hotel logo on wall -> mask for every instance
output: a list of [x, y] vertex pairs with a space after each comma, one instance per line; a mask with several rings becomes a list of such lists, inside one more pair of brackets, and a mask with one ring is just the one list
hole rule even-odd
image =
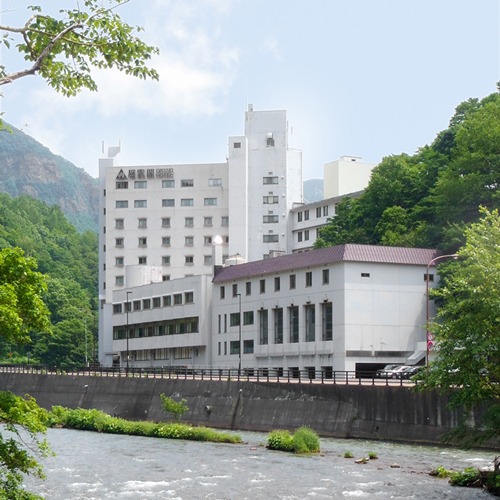
[[174, 178], [174, 168], [150, 168], [148, 169], [128, 169], [128, 177], [122, 168], [115, 179], [121, 180], [136, 179], [150, 179], [159, 178], [163, 179], [168, 178]]

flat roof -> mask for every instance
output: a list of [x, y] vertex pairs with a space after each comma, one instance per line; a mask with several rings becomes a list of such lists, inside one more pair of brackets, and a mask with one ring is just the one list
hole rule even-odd
[[435, 249], [411, 248], [352, 244], [344, 244], [301, 253], [297, 253], [221, 268], [213, 280], [216, 283], [293, 270], [321, 266], [341, 262], [366, 262], [392, 264], [427, 266], [432, 260], [442, 253]]

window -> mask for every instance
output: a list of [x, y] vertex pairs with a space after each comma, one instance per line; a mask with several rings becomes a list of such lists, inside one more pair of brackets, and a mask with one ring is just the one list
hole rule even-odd
[[194, 180], [192, 179], [182, 179], [181, 182], [181, 187], [194, 187]]
[[303, 217], [303, 213], [302, 212], [298, 212], [297, 215], [297, 220], [298, 222], [302, 222]]
[[170, 246], [171, 238], [169, 237], [162, 237], [162, 246]]
[[136, 311], [140, 311], [141, 309], [141, 301], [139, 300], [134, 300], [133, 303], [133, 310]]
[[175, 199], [162, 199], [162, 207], [171, 207], [175, 206]]
[[170, 217], [166, 218], [162, 218], [162, 227], [170, 227], [171, 223], [171, 221]]
[[115, 219], [115, 228], [119, 229], [123, 229], [124, 227], [124, 219]]
[[216, 206], [217, 204], [217, 198], [205, 198], [204, 201], [204, 205], [207, 206]]
[[162, 265], [170, 265], [170, 256], [163, 256], [162, 259]]
[[130, 302], [125, 302], [124, 305], [124, 311], [127, 312], [131, 312], [132, 310], [132, 303]]
[[321, 207], [317, 207], [316, 210], [316, 216], [317, 218], [321, 217]]
[[117, 181], [116, 184], [116, 189], [128, 189], [128, 182], [126, 181]]
[[175, 180], [162, 180], [162, 188], [174, 188], [175, 186]]
[[259, 315], [260, 345], [267, 345], [268, 343], [268, 310], [263, 309], [259, 311]]
[[113, 314], [117, 314], [122, 313], [122, 304], [113, 304]]
[[230, 326], [239, 326], [240, 324], [240, 314], [238, 313], [231, 313], [230, 316]]
[[211, 217], [204, 217], [204, 227], [211, 227], [213, 224], [213, 218]]
[[280, 291], [280, 277], [275, 277], [274, 280], [274, 288], [275, 292]]
[[139, 265], [146, 265], [147, 263], [147, 257], [143, 256], [141, 257], [139, 257], [138, 260]]
[[305, 230], [304, 233], [304, 239], [305, 241], [309, 240], [309, 230]]
[[305, 306], [306, 325], [305, 336], [306, 334], [305, 342], [315, 342], [315, 304]]
[[233, 284], [232, 287], [232, 296], [235, 297], [238, 295], [238, 286], [237, 284]]
[[241, 142], [235, 142], [233, 146], [233, 147], [237, 149], [240, 148], [241, 148]]
[[299, 343], [299, 306], [292, 306], [289, 308], [290, 330], [290, 343]]
[[153, 300], [153, 308], [160, 308], [161, 306], [161, 298], [159, 297], [154, 297]]
[[328, 206], [323, 206], [323, 216], [328, 216]]
[[304, 219], [305, 221], [309, 220], [309, 210], [305, 210], [304, 213]]
[[247, 296], [251, 295], [251, 282], [246, 282], [245, 286], [246, 294]]
[[212, 237], [210, 236], [205, 236], [204, 239], [204, 245], [211, 245], [212, 243]]
[[188, 227], [193, 227], [194, 223], [194, 218], [192, 217], [185, 217], [185, 226]]
[[182, 303], [182, 294], [174, 294], [174, 305], [181, 305]]
[[230, 344], [230, 354], [239, 354], [240, 349], [240, 345], [239, 341], [231, 341]]
[[167, 296], [163, 296], [163, 307], [166, 307], [171, 306], [171, 296], [169, 295], [165, 295]]
[[297, 238], [298, 242], [302, 242], [303, 236], [303, 232], [301, 231], [300, 230], [297, 234]]
[[274, 311], [274, 344], [283, 344], [283, 308], [275, 308]]
[[172, 278], [171, 277], [170, 275], [162, 275], [162, 281], [168, 281]]
[[267, 137], [266, 144], [266, 146], [274, 146], [275, 144], [274, 138], [272, 137]]
[[115, 265], [118, 266], [123, 266], [124, 264], [124, 258], [122, 257], [116, 257], [115, 260]]
[[289, 289], [291, 290], [296, 288], [296, 276], [297, 275], [293, 274], [289, 276]]
[[143, 308], [144, 310], [149, 309], [151, 309], [151, 299], [144, 299], [143, 302]]
[[[361, 273], [361, 277], [368, 278], [370, 278], [370, 273]], [[433, 274], [432, 277], [431, 279], [431, 275], [429, 275], [429, 281], [433, 281]]]
[[260, 282], [260, 293], [265, 293], [265, 279], [261, 279]]
[[135, 181], [134, 184], [134, 188], [137, 189], [143, 189], [147, 188], [147, 181]]
[[146, 208], [147, 206], [147, 200], [135, 200], [134, 203], [134, 208]]
[[279, 216], [277, 215], [264, 215], [263, 218], [263, 223], [278, 223], [279, 221]]
[[222, 179], [220, 178], [212, 178], [214, 179], [209, 179], [209, 186], [211, 187], [218, 186], [222, 186]]
[[194, 263], [194, 256], [185, 256], [185, 264], [188, 265], [193, 265]]
[[278, 204], [279, 202], [279, 197], [277, 196], [264, 196], [263, 199], [263, 204]]
[[115, 241], [115, 246], [118, 247], [123, 247], [124, 245], [124, 238], [116, 238]]
[[194, 237], [192, 236], [186, 236], [185, 239], [185, 246], [193, 246], [194, 241]]
[[220, 289], [220, 299], [224, 299], [225, 297], [225, 286], [221, 286]]
[[194, 200], [192, 199], [181, 199], [181, 206], [194, 206]]
[[227, 216], [223, 216], [221, 220], [221, 225], [224, 226], [228, 226], [229, 224], [229, 217]]
[[252, 325], [254, 322], [254, 312], [252, 311], [246, 311], [245, 313], [244, 311], [243, 324], [246, 325]]
[[312, 272], [306, 272], [305, 277], [305, 286], [307, 287], [311, 287], [312, 285]]
[[124, 277], [122, 276], [116, 276], [115, 279], [115, 285], [118, 286], [123, 286], [124, 284]]
[[327, 302], [322, 304], [322, 341], [328, 341], [332, 340], [333, 336], [332, 306], [332, 302]]
[[[434, 274], [424, 274], [424, 281], [427, 281], [427, 278], [429, 282], [434, 282]], [[363, 277], [363, 272], [362, 275]], [[369, 278], [369, 275], [368, 276]]]
[[142, 237], [138, 238], [138, 246], [141, 247], [146, 247], [147, 245], [147, 238], [145, 237]]
[[275, 234], [270, 234], [272, 235], [264, 235], [263, 238], [263, 242], [266, 243], [271, 243], [278, 242], [279, 240], [279, 235]]
[[138, 221], [138, 227], [141, 228], [147, 228], [147, 219], [145, 218], [139, 218]]
[[244, 340], [243, 345], [244, 349], [243, 352], [248, 354], [249, 353], [253, 353], [254, 351], [254, 340], [252, 339], [250, 340]]
[[193, 303], [194, 301], [194, 293], [192, 292], [185, 292], [185, 303]]
[[325, 284], [329, 284], [329, 269], [323, 269], [322, 274], [322, 282], [325, 286]]
[[204, 258], [204, 264], [207, 265], [211, 265], [212, 263], [212, 255], [205, 255]]
[[272, 177], [263, 177], [263, 184], [265, 185], [274, 184], [278, 184], [278, 177], [276, 176]]
[[128, 208], [128, 200], [116, 200], [116, 208]]

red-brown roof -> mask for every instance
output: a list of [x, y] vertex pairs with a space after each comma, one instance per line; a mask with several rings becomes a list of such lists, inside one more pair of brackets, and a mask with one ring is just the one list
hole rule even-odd
[[215, 283], [275, 273], [297, 269], [321, 266], [337, 262], [367, 262], [408, 265], [420, 265], [427, 266], [430, 261], [441, 254], [440, 250], [429, 249], [394, 247], [351, 244], [336, 246], [257, 261], [222, 268], [213, 280]]

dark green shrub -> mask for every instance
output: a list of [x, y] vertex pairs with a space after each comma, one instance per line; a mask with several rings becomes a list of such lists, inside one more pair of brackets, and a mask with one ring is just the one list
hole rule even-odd
[[276, 430], [271, 432], [268, 436], [267, 441], [267, 447], [272, 450], [289, 451], [293, 451], [292, 442], [292, 437], [288, 431], [284, 430]]
[[458, 486], [474, 486], [479, 485], [481, 479], [479, 470], [473, 467], [468, 467], [462, 472], [450, 472], [450, 484]]
[[293, 434], [292, 441], [292, 446], [295, 453], [315, 453], [320, 451], [319, 437], [313, 430], [307, 427], [301, 427]]

